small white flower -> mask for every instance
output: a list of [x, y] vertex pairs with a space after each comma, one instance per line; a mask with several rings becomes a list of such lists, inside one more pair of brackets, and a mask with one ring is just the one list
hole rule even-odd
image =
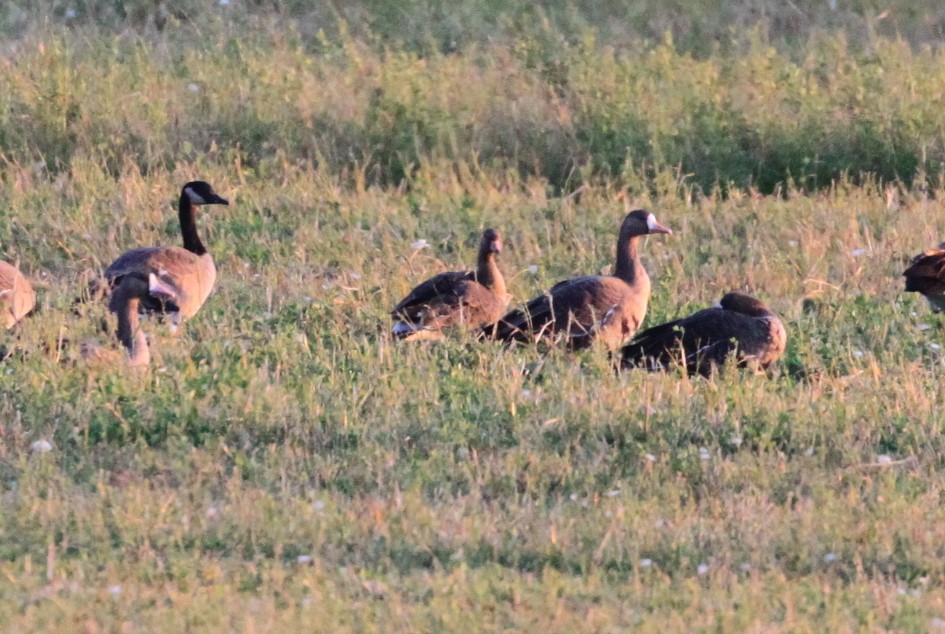
[[851, 253], [852, 257], [857, 257], [866, 254], [870, 252], [870, 249], [860, 248], [858, 249], [854, 249]]
[[122, 589], [121, 585], [113, 585], [109, 586], [108, 591], [111, 594], [116, 596], [121, 594], [122, 590]]
[[528, 272], [533, 275], [537, 274], [538, 270], [538, 266], [533, 264], [527, 267]]
[[804, 455], [809, 457], [814, 455], [815, 451], [814, 447], [812, 446], [805, 450]]
[[311, 564], [313, 560], [310, 555], [299, 555], [297, 558], [297, 563], [301, 565], [307, 565]]
[[349, 275], [351, 279], [357, 281], [361, 279], [362, 277], [359, 273], [355, 272], [349, 272]]
[[320, 512], [324, 510], [325, 506], [325, 502], [321, 500], [318, 500], [313, 503], [313, 507], [315, 511]]
[[930, 329], [933, 327], [929, 324], [925, 323], [920, 323], [917, 328], [921, 331], [925, 331]]
[[789, 240], [788, 242], [789, 246], [793, 247], [797, 247], [798, 245], [798, 241], [796, 240]]
[[532, 391], [528, 389], [523, 389], [521, 393], [521, 397], [525, 399], [529, 399], [532, 395]]
[[743, 572], [747, 572], [751, 570], [753, 566], [749, 563], [743, 563], [739, 565], [739, 569]]
[[929, 343], [929, 348], [934, 351], [942, 350], [941, 349], [941, 345], [940, 345], [936, 343]]
[[885, 465], [885, 464], [889, 464], [893, 461], [892, 460], [891, 456], [887, 455], [883, 454], [885, 455], [879, 455], [877, 458], [877, 463]]
[[188, 86], [188, 90], [195, 93], [200, 91], [200, 86], [196, 83], [190, 83]]
[[737, 447], [741, 445], [743, 441], [741, 437], [737, 436], [733, 436], [730, 440], [731, 444], [735, 445]]
[[862, 358], [865, 354], [863, 351], [859, 350], [854, 350], [853, 349], [852, 354], [855, 358]]
[[709, 565], [702, 563], [704, 564], [700, 564], [697, 568], [697, 572], [699, 576], [703, 576], [708, 573], [709, 569]]
[[424, 239], [418, 239], [410, 244], [410, 248], [415, 251], [428, 247], [429, 243]]
[[614, 490], [612, 490], [605, 493], [606, 498], [607, 497], [613, 497], [617, 496], [622, 492], [618, 489]]
[[707, 461], [711, 459], [711, 455], [709, 451], [706, 447], [699, 447], [699, 458], [704, 461]]
[[35, 441], [31, 444], [31, 448], [34, 452], [39, 453], [45, 453], [49, 452], [53, 450], [53, 445], [48, 441], [44, 439], [39, 440]]
[[65, 12], [65, 17], [71, 19], [76, 17], [77, 13], [76, 9], [72, 8], [68, 8]]
[[648, 568], [652, 567], [653, 563], [652, 559], [646, 558], [645, 558], [640, 560], [639, 565], [640, 568]]
[[837, 557], [835, 553], [830, 552], [824, 555], [823, 560], [826, 563], [832, 563], [836, 561]]
[[644, 457], [646, 461], [651, 462], [656, 462], [657, 459], [656, 456], [650, 453], [646, 453]]

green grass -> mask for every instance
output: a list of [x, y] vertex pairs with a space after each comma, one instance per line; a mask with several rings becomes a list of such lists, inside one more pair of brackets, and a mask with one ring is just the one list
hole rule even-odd
[[[155, 29], [151, 2], [76, 3], [77, 18], [66, 19], [67, 2], [0, 10], [5, 51], [0, 62], [0, 247], [37, 284], [42, 310], [6, 336], [32, 351], [0, 366], [0, 629], [12, 631], [535, 631], [926, 631], [945, 618], [945, 463], [942, 325], [919, 297], [903, 294], [900, 273], [909, 257], [941, 240], [945, 119], [937, 102], [945, 82], [941, 50], [925, 45], [938, 24], [933, 6], [892, 40], [883, 31], [905, 8], [878, 22], [871, 8], [841, 3], [842, 23], [815, 19], [825, 7], [797, 4], [811, 22], [787, 29], [776, 11], [715, 48], [645, 30], [695, 19], [713, 34], [725, 25], [708, 4], [631, 19], [631, 9], [545, 6], [535, 22], [515, 3], [354, 5], [362, 19], [317, 4], [278, 2], [279, 12], [234, 0], [229, 4], [181, 2], [190, 13]], [[727, 371], [709, 380], [612, 371], [604, 353], [502, 349], [459, 332], [440, 343], [404, 344], [390, 340], [388, 311], [413, 285], [440, 270], [472, 265], [482, 228], [495, 225], [505, 233], [501, 264], [518, 301], [565, 277], [612, 267], [615, 233], [627, 205], [650, 207], [676, 234], [647, 239], [642, 251], [654, 285], [648, 325], [715, 303], [730, 288], [756, 293], [783, 317], [791, 342], [772, 376]], [[97, 307], [76, 318], [70, 304], [89, 277], [130, 246], [179, 243], [173, 206], [181, 184], [197, 176], [210, 181], [232, 206], [205, 210], [197, 221], [221, 272], [215, 292], [179, 338], [148, 321], [154, 361], [146, 373], [86, 366], [71, 346], [57, 358], [55, 340], [100, 339]], [[466, 34], [453, 51], [436, 44], [452, 28]], [[30, 449], [41, 438], [55, 445], [49, 454]], [[603, 26], [620, 9], [626, 28]]]

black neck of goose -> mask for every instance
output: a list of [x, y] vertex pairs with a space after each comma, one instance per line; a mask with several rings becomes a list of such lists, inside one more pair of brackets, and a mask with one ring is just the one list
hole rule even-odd
[[621, 279], [629, 284], [633, 284], [637, 280], [638, 274], [638, 267], [642, 266], [640, 263], [638, 253], [638, 247], [641, 236], [637, 235], [635, 236], [622, 236], [618, 242], [616, 265], [614, 272], [614, 276]]
[[478, 258], [477, 265], [476, 280], [482, 285], [491, 290], [498, 295], [504, 295], [506, 290], [504, 279], [495, 260], [495, 254], [486, 249], [481, 249]]
[[194, 207], [186, 193], [182, 192], [179, 201], [179, 218], [184, 248], [189, 251], [199, 256], [208, 252], [198, 236], [195, 219], [195, 212]]

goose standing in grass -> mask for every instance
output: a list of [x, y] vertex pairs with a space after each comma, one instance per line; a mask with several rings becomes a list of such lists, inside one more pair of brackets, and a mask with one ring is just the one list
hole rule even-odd
[[201, 181], [192, 181], [183, 186], [179, 200], [179, 220], [184, 247], [142, 247], [124, 253], [107, 268], [105, 275], [113, 294], [126, 282], [134, 284], [136, 289], [141, 282], [150, 284], [154, 289], [152, 293], [139, 298], [140, 311], [152, 313], [167, 313], [171, 316], [172, 331], [175, 331], [180, 322], [193, 316], [203, 304], [213, 289], [216, 276], [216, 270], [212, 257], [198, 236], [195, 220], [195, 208], [204, 205], [229, 205], [228, 201], [218, 195], [208, 183]]
[[0, 304], [5, 328], [10, 329], [35, 307], [36, 298], [35, 293], [30, 283], [14, 265], [0, 261]]
[[914, 257], [910, 265], [902, 274], [906, 279], [905, 288], [906, 292], [918, 292], [925, 296], [929, 303], [932, 311], [936, 313], [945, 312], [945, 241], [938, 248], [929, 250]]
[[721, 366], [733, 355], [740, 366], [757, 366], [767, 368], [781, 357], [786, 347], [786, 332], [780, 319], [761, 301], [743, 293], [729, 292], [713, 307], [699, 311], [690, 316], [649, 328], [636, 335], [621, 351], [621, 367], [626, 368], [641, 367], [652, 370], [662, 370], [677, 364], [686, 367], [688, 374], [710, 375], [713, 366]]
[[496, 262], [496, 256], [501, 252], [502, 244], [500, 232], [491, 228], [483, 233], [479, 250], [476, 271], [442, 272], [417, 286], [390, 311], [394, 324], [392, 332], [396, 337], [413, 339], [436, 338], [443, 328], [462, 325], [472, 328], [478, 328], [495, 322], [504, 311], [509, 299], [506, 289], [504, 278]]
[[672, 234], [671, 230], [658, 222], [653, 214], [645, 210], [639, 209], [629, 213], [622, 223], [617, 241], [616, 265], [611, 276], [585, 276], [560, 282], [545, 293], [529, 301], [524, 307], [509, 312], [492, 327], [487, 328], [487, 334], [503, 341], [537, 341], [545, 336], [566, 335], [570, 348], [588, 347], [595, 339], [599, 339], [610, 349], [614, 349], [624, 342], [638, 329], [644, 318], [650, 293], [650, 280], [639, 258], [638, 247], [642, 236], [653, 233]]

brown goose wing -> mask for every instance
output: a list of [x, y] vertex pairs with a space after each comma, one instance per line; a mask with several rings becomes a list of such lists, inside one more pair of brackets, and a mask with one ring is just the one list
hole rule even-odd
[[146, 278], [151, 273], [160, 274], [165, 271], [172, 276], [185, 275], [198, 267], [199, 256], [180, 247], [142, 247], [127, 252], [118, 257], [106, 270], [105, 274], [110, 283], [114, 284], [119, 281], [122, 276], [132, 273], [142, 274]]
[[412, 321], [421, 318], [422, 314], [432, 307], [440, 307], [448, 309], [459, 305], [467, 283], [475, 279], [474, 273], [467, 271], [461, 272], [447, 272], [441, 273], [425, 281], [416, 287], [392, 309], [391, 316], [396, 319], [405, 319]]
[[910, 292], [918, 292], [924, 294], [945, 294], [945, 249], [931, 249], [915, 257], [908, 268], [903, 272], [906, 282], [905, 291]]
[[[604, 318], [605, 314], [621, 301], [626, 284], [614, 278], [604, 278], [597, 276], [587, 276], [559, 282], [546, 292], [532, 299], [520, 308], [510, 311], [487, 331], [488, 335], [504, 341], [527, 341], [551, 332], [567, 331], [573, 336], [585, 335], [590, 332], [596, 322]], [[612, 279], [616, 284], [609, 284]]]

